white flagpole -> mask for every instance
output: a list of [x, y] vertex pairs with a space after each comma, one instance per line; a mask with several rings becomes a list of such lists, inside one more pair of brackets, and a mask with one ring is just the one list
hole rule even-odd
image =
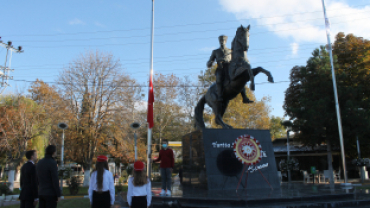
[[[147, 175], [150, 179], [151, 177], [151, 156], [152, 136], [152, 127], [151, 129], [149, 123], [148, 125], [147, 149]], [[154, 33], [154, 0], [152, 0], [152, 16], [151, 35], [151, 41], [150, 64], [150, 80], [153, 84], [153, 51]], [[150, 89], [150, 86], [149, 87]]]
[[326, 13], [325, 3], [324, 0], [322, 0], [323, 9], [326, 27], [327, 40], [328, 44], [328, 48], [330, 57], [331, 65], [332, 77], [335, 100], [337, 118], [339, 134], [340, 140], [341, 154], [343, 170], [344, 178], [344, 183], [347, 183], [347, 175], [346, 168], [345, 155], [343, 137], [343, 133], [341, 119], [340, 110], [339, 106], [337, 89], [335, 71], [333, 62], [332, 49], [330, 37], [330, 23]]

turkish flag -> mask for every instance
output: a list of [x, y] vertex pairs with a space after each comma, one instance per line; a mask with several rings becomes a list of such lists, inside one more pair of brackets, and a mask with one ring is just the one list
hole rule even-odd
[[149, 83], [149, 87], [148, 104], [148, 108], [147, 121], [150, 129], [154, 126], [153, 113], [154, 94], [152, 74], [150, 76]]

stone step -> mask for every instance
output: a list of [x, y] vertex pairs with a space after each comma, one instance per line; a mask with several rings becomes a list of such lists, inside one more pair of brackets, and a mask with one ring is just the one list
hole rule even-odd
[[167, 208], [246, 208], [244, 207], [253, 208], [333, 208], [338, 208], [361, 207], [370, 207], [370, 199], [362, 200], [355, 200], [341, 200], [335, 201], [337, 200], [319, 201], [315, 202], [315, 201], [290, 202], [285, 202], [263, 203], [264, 202], [242, 205], [232, 205], [223, 203], [215, 204], [216, 203], [210, 204], [203, 204], [188, 202], [178, 203], [176, 200], [171, 203], [167, 202], [159, 203], [160, 202], [153, 203], [153, 208], [160, 208], [158, 207]]

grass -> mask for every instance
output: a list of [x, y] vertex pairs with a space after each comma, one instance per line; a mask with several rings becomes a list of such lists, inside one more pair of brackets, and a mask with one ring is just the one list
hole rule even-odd
[[[74, 199], [62, 200], [59, 202], [58, 203], [57, 207], [60, 208], [89, 208], [90, 206], [90, 204], [89, 199], [80, 198], [78, 199]], [[18, 204], [15, 205], [5, 206], [7, 208], [19, 208], [20, 205]]]
[[[88, 187], [81, 187], [80, 186], [79, 191], [77, 195], [88, 195]], [[63, 187], [63, 196], [70, 196], [70, 192], [68, 187]], [[15, 188], [13, 191], [13, 195], [17, 195], [21, 193], [20, 192], [18, 188]], [[123, 189], [122, 190], [123, 192], [127, 192], [128, 189], [127, 185], [123, 185]]]
[[357, 189], [370, 189], [370, 185], [363, 185], [365, 186], [354, 187]]

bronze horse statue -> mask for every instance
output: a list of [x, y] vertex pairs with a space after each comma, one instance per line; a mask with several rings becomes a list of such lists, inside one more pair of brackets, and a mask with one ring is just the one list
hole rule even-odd
[[[255, 68], [251, 69], [251, 67], [247, 58], [247, 53], [249, 46], [249, 34], [250, 26], [246, 27], [241, 26], [236, 30], [236, 35], [232, 43], [232, 59], [229, 66], [229, 80], [225, 80], [224, 84], [223, 97], [223, 101], [221, 102], [217, 101], [217, 93], [216, 84], [214, 83], [210, 86], [206, 93], [199, 101], [195, 109], [195, 126], [200, 129], [206, 128], [205, 127], [203, 116], [204, 107], [206, 103], [212, 108], [213, 112], [216, 116], [215, 120], [217, 124], [222, 126], [223, 128], [228, 129], [232, 128], [231, 126], [225, 123], [222, 118], [226, 110], [230, 100], [234, 98], [240, 93], [243, 95], [243, 101], [246, 97], [245, 93], [245, 85], [250, 79], [249, 70], [255, 76], [261, 72], [265, 74], [268, 78], [269, 82], [274, 83], [273, 78], [270, 72], [260, 67]], [[254, 86], [252, 86], [252, 90], [254, 90]]]

